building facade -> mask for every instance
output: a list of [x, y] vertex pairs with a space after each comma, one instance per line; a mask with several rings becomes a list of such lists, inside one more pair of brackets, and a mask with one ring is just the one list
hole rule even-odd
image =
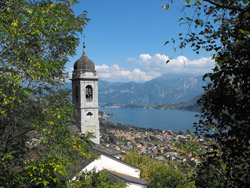
[[82, 134], [92, 133], [96, 137], [91, 140], [96, 144], [100, 144], [99, 122], [98, 115], [98, 108], [99, 110], [98, 101], [98, 78], [96, 72], [94, 63], [87, 57], [85, 47], [85, 43], [83, 46], [83, 53], [81, 57], [75, 62], [72, 77], [72, 101], [78, 111], [75, 115], [76, 125], [80, 129]]

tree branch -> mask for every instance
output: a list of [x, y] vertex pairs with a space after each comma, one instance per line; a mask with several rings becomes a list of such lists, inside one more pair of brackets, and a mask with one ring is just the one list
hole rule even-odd
[[244, 14], [250, 11], [250, 6], [247, 6], [246, 8], [242, 10], [243, 11], [239, 14], [239, 18], [241, 24], [242, 22], [242, 21]]
[[216, 6], [220, 8], [223, 8], [231, 10], [238, 10], [236, 8], [224, 5], [217, 3], [211, 0], [204, 0], [204, 1]]
[[0, 57], [1, 56], [14, 45], [14, 42], [11, 43], [13, 44], [11, 44], [0, 53]]

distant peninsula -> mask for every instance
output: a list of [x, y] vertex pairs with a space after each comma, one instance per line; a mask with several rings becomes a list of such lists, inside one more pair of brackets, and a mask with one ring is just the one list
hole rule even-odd
[[188, 111], [199, 112], [200, 110], [200, 108], [197, 102], [200, 97], [200, 95], [186, 102], [174, 103], [176, 102], [170, 103], [169, 103], [162, 105], [153, 105], [135, 104], [130, 104], [124, 105], [117, 103], [113, 102], [109, 102], [101, 106], [104, 108], [140, 108], [153, 109], [170, 110], [179, 110]]

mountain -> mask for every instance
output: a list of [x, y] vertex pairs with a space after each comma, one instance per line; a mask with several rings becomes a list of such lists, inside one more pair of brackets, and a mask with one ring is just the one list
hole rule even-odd
[[200, 111], [200, 107], [197, 103], [198, 100], [200, 99], [201, 95], [198, 96], [192, 99], [185, 102], [175, 103], [168, 103], [163, 105], [159, 105], [152, 107], [155, 109], [174, 110], [180, 110], [191, 111], [195, 111], [199, 112]]
[[99, 100], [100, 104], [104, 104], [109, 102], [118, 104], [123, 105], [133, 104], [154, 105], [160, 105], [168, 103], [174, 103], [185, 102], [203, 93], [203, 89], [202, 88], [206, 83], [202, 80], [202, 76], [185, 75], [177, 74], [165, 74], [165, 75], [144, 83], [137, 83], [133, 82], [123, 83], [113, 83], [100, 80], [99, 85]]
[[[122, 105], [138, 104], [145, 105], [161, 105], [171, 103], [179, 103], [188, 101], [194, 98], [203, 93], [202, 87], [207, 83], [202, 80], [202, 76], [196, 76], [184, 74], [166, 74], [157, 78], [144, 83], [129, 82], [125, 83], [121, 82], [109, 82], [99, 79], [99, 102], [101, 106], [107, 103], [111, 104]], [[71, 83], [67, 83], [65, 87], [71, 88]]]

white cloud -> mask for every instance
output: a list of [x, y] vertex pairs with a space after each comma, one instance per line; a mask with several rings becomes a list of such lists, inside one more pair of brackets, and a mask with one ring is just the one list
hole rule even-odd
[[104, 64], [100, 66], [96, 65], [95, 67], [97, 71], [105, 71], [109, 69], [109, 66]]
[[[190, 60], [188, 59], [184, 56], [178, 56], [178, 57], [174, 59], [170, 59], [167, 55], [157, 54], [153, 56], [151, 56], [148, 54], [141, 54], [137, 60], [137, 64], [141, 66], [143, 65], [142, 70], [150, 70], [161, 73], [162, 74], [171, 72], [176, 73], [184, 73], [199, 74], [203, 74], [207, 72], [210, 72], [211, 70], [214, 66], [214, 62], [211, 58], [207, 58], [203, 57], [199, 59], [194, 60]], [[167, 60], [170, 60], [169, 63], [165, 64]]]
[[71, 82], [71, 80], [69, 80], [73, 77], [72, 76], [73, 67], [66, 69], [66, 71], [65, 71], [68, 75], [67, 79], [66, 77], [66, 82]]
[[[124, 67], [116, 64], [110, 65], [103, 64], [103, 65], [95, 65], [98, 75], [98, 77], [105, 80], [114, 82], [118, 81], [125, 82], [133, 81], [138, 82], [145, 82], [160, 76], [166, 73], [182, 73], [199, 74], [203, 74], [207, 72], [211, 72], [211, 70], [214, 66], [214, 61], [210, 58], [203, 57], [195, 60], [190, 60], [184, 56], [179, 56], [174, 59], [170, 59], [167, 55], [157, 53], [153, 57], [149, 54], [141, 54], [137, 57], [131, 57], [126, 60], [129, 61], [128, 67], [132, 65], [135, 68], [125, 68], [126, 64]], [[68, 71], [71, 75], [72, 69]], [[167, 64], [165, 62], [171, 60]]]
[[156, 72], [145, 72], [138, 68], [134, 68], [133, 70], [129, 70], [125, 68], [121, 67], [116, 64], [113, 65], [109, 67], [108, 65], [96, 66], [96, 69], [99, 77], [109, 81], [114, 81], [112, 82], [118, 81], [122, 81], [126, 82], [131, 81], [140, 82], [144, 82], [152, 79], [161, 75], [162, 74], [160, 74]]
[[151, 59], [153, 58], [148, 54], [142, 54], [138, 56], [140, 57], [139, 58], [146, 62], [150, 60]]
[[134, 57], [129, 57], [131, 58], [127, 58], [127, 61], [136, 61], [136, 58]]

